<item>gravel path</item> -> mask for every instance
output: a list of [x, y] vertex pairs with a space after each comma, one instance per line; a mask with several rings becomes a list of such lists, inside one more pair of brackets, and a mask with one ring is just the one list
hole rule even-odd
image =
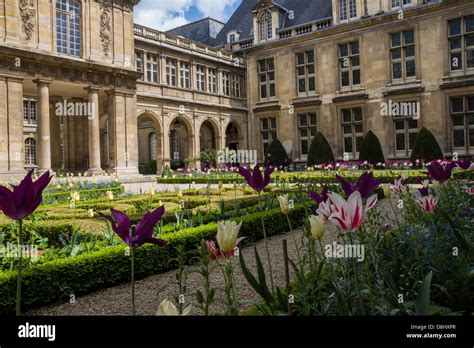
[[[72, 304], [68, 303], [56, 304], [32, 310], [25, 315], [40, 316], [52, 315], [57, 316], [101, 315], [110, 316], [130, 315], [130, 284], [126, 283], [76, 298], [76, 302]], [[176, 270], [151, 276], [136, 282], [136, 296], [137, 314], [142, 315], [155, 315], [161, 301], [169, 297], [170, 299], [178, 294], [177, 287], [172, 283], [175, 279]], [[287, 238], [289, 257], [294, 260], [298, 259], [293, 239], [290, 234], [273, 236], [268, 239], [269, 247], [272, 263], [275, 285], [285, 287], [285, 272], [282, 248], [282, 240]], [[254, 301], [260, 299], [247, 282], [242, 273], [238, 258], [234, 256], [233, 261], [238, 296], [242, 311], [249, 309]], [[223, 302], [223, 277], [219, 269], [216, 269], [211, 279], [212, 285], [217, 288], [216, 301], [211, 307], [211, 314], [224, 314], [225, 306]], [[188, 278], [186, 304], [194, 300], [195, 291], [202, 288], [204, 280], [199, 274], [191, 273]], [[256, 269], [253, 246], [241, 249], [247, 265], [252, 272], [256, 275]], [[326, 233], [324, 238], [323, 245], [331, 243], [335, 239], [336, 229], [332, 224], [326, 224]], [[257, 248], [265, 268], [267, 264], [264, 244], [263, 240], [256, 243]], [[387, 215], [392, 215], [388, 208], [387, 199], [378, 204], [382, 212]], [[296, 230], [292, 232], [299, 242], [302, 234], [302, 230]], [[202, 315], [198, 309], [194, 308], [193, 315]]]

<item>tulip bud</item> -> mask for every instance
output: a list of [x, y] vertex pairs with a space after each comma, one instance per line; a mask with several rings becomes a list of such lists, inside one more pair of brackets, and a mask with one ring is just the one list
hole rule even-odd
[[309, 217], [311, 228], [311, 232], [312, 236], [316, 239], [320, 239], [323, 237], [324, 233], [324, 220], [320, 215], [314, 216], [316, 215], [312, 215]]
[[181, 191], [179, 191], [177, 197], [179, 198], [183, 198], [183, 192]]
[[107, 199], [109, 199], [111, 202], [114, 198], [114, 196], [112, 191], [106, 191], [106, 195]]
[[93, 218], [94, 216], [94, 210], [93, 209], [89, 209], [88, 212], [88, 216], [89, 218]]
[[216, 238], [219, 246], [220, 250], [224, 257], [229, 257], [233, 255], [234, 251], [241, 239], [238, 239], [238, 235], [243, 222], [241, 222], [238, 224], [233, 221], [226, 221], [224, 222], [218, 222], [218, 230]]
[[382, 186], [382, 187], [385, 199], [386, 198], [390, 198], [391, 194], [391, 189], [389, 185], [385, 184], [383, 185]]
[[281, 210], [284, 215], [288, 215], [290, 211], [288, 196], [288, 194], [284, 195], [282, 195], [277, 197], [280, 205]]

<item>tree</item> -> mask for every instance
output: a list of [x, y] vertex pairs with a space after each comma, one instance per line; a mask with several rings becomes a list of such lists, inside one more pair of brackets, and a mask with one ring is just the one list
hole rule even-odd
[[308, 158], [307, 162], [308, 166], [311, 166], [319, 164], [333, 162], [335, 161], [333, 153], [331, 148], [327, 140], [321, 132], [318, 132], [314, 137], [311, 144], [309, 151]]
[[425, 162], [429, 162], [440, 159], [444, 159], [442, 151], [438, 142], [435, 137], [427, 128], [423, 127], [420, 131], [416, 138], [412, 153], [411, 159], [414, 163], [417, 160], [425, 160]]
[[269, 164], [271, 164], [275, 166], [280, 166], [287, 165], [288, 163], [288, 156], [286, 151], [284, 147], [281, 142], [277, 139], [274, 139], [270, 144], [267, 151], [266, 156], [266, 160], [267, 160]]
[[369, 131], [364, 138], [362, 143], [359, 157], [359, 161], [364, 162], [366, 161], [372, 164], [383, 163], [385, 162], [383, 151], [379, 140], [377, 136], [371, 131]]

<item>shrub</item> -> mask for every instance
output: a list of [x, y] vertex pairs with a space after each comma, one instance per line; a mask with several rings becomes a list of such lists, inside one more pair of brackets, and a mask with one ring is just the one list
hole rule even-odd
[[[81, 200], [90, 200], [97, 199], [105, 197], [105, 192], [109, 191], [113, 191], [114, 197], [124, 193], [124, 186], [118, 186], [116, 187], [111, 187], [98, 189], [88, 190], [82, 190], [76, 191], [80, 194]], [[50, 194], [43, 195], [43, 204], [64, 204], [70, 202], [70, 191], [65, 192], [63, 190], [62, 192]]]
[[143, 175], [153, 175], [157, 174], [157, 162], [156, 160], [152, 160], [147, 163], [139, 166], [139, 173]]
[[444, 159], [443, 154], [438, 142], [432, 133], [427, 129], [424, 126], [420, 131], [416, 138], [412, 153], [411, 159], [414, 163], [417, 160], [424, 160], [427, 162], [440, 159]]
[[366, 161], [372, 164], [385, 163], [385, 160], [382, 148], [379, 140], [377, 136], [371, 131], [369, 131], [364, 138], [361, 148], [359, 159], [359, 161], [364, 162]]
[[275, 166], [283, 166], [288, 164], [288, 156], [286, 151], [280, 140], [276, 139], [274, 139], [270, 144], [267, 151], [266, 156], [267, 161], [268, 160], [269, 164], [271, 164]]
[[[120, 245], [103, 249], [71, 258], [56, 260], [42, 264], [31, 266], [23, 271], [23, 288], [22, 305], [24, 309], [36, 306], [45, 305], [55, 301], [69, 298], [70, 294], [81, 295], [98, 289], [115, 285], [130, 280], [130, 258], [125, 254], [125, 245]], [[197, 245], [203, 240], [215, 238], [218, 224], [214, 222], [209, 224], [161, 236], [169, 246], [168, 250], [149, 244], [145, 245], [136, 251], [136, 277], [140, 278], [170, 269], [177, 266], [169, 261], [177, 256], [177, 247], [182, 244], [186, 250], [197, 250]], [[256, 213], [235, 220], [243, 222], [240, 235], [247, 237], [243, 242], [248, 243], [263, 238], [263, 232], [261, 228], [261, 215], [263, 213], [268, 237], [282, 233], [287, 232], [287, 223], [285, 217], [278, 208], [261, 213]], [[14, 313], [15, 307], [16, 280], [17, 270], [11, 270], [0, 273], [0, 315], [9, 315]], [[294, 227], [302, 226], [308, 205], [294, 207], [289, 216]], [[196, 255], [196, 251], [185, 254], [189, 261]]]
[[321, 132], [318, 132], [314, 137], [311, 143], [308, 156], [308, 166], [318, 165], [319, 164], [333, 162], [335, 161], [333, 153], [331, 148], [327, 140]]

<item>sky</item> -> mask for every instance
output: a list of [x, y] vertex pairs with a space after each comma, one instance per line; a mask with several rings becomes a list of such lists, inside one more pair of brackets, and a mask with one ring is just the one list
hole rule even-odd
[[241, 2], [243, 0], [142, 0], [135, 8], [135, 23], [163, 31], [169, 30], [193, 21], [206, 17], [211, 17], [226, 22]]

